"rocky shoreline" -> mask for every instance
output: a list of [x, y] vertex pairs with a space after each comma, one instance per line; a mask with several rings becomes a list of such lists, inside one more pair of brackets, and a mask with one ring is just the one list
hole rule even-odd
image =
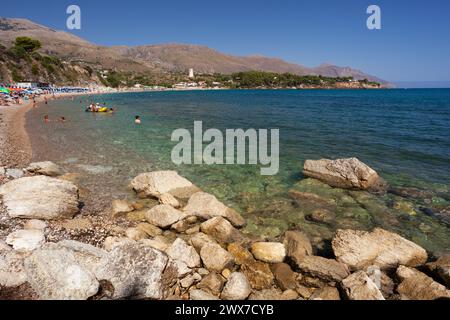
[[[286, 232], [271, 242], [257, 236], [245, 234], [241, 231], [247, 222], [241, 215], [173, 171], [157, 171], [140, 174], [131, 181], [129, 186], [137, 195], [137, 201], [113, 200], [109, 216], [87, 218], [80, 215], [82, 186], [73, 182], [70, 175], [52, 162], [33, 163], [23, 170], [0, 169], [0, 197], [2, 201], [0, 212], [0, 299], [131, 299], [180, 300], [386, 300], [429, 300], [450, 298], [450, 256], [435, 257], [418, 245], [392, 232], [378, 228], [371, 231], [340, 229], [333, 235], [330, 254], [325, 254], [314, 245], [300, 227]], [[334, 161], [307, 162], [304, 173], [339, 188], [348, 188], [381, 192], [387, 187], [375, 171], [353, 158]], [[309, 196], [304, 194], [296, 194], [297, 198]]]

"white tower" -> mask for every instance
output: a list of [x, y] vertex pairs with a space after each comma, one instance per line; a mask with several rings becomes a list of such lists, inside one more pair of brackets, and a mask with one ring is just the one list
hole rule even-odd
[[191, 68], [189, 70], [189, 78], [192, 78], [190, 79], [194, 78], [194, 70], [195, 69]]

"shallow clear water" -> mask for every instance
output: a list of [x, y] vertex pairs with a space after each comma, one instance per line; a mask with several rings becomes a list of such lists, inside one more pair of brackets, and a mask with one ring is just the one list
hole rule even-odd
[[[449, 226], [443, 220], [423, 213], [420, 209], [425, 207], [437, 212], [449, 206], [450, 172], [450, 89], [429, 90], [387, 90], [365, 91], [313, 90], [309, 91], [211, 91], [136, 93], [117, 94], [76, 98], [72, 101], [53, 101], [28, 113], [28, 126], [33, 134], [32, 143], [36, 150], [36, 158], [55, 160], [87, 176], [87, 183], [115, 197], [128, 195], [126, 185], [132, 177], [148, 170], [175, 169], [205, 190], [214, 194], [229, 205], [245, 214], [249, 222], [248, 231], [275, 237], [288, 228], [300, 228], [309, 233], [319, 246], [326, 246], [322, 239], [329, 239], [336, 228], [351, 227], [367, 229], [380, 226], [397, 231], [432, 250], [448, 250], [450, 246]], [[211, 128], [225, 129], [230, 128], [280, 128], [280, 173], [271, 177], [260, 176], [259, 166], [217, 165], [188, 165], [176, 166], [170, 161], [171, 150], [176, 143], [170, 141], [172, 131], [178, 128], [192, 129], [195, 120], [203, 121], [204, 130]], [[429, 195], [413, 199], [406, 199], [390, 194], [379, 198], [364, 192], [352, 192], [331, 188], [302, 177], [301, 168], [305, 159], [351, 157], [355, 156], [375, 169], [393, 186], [413, 187], [429, 191]], [[294, 203], [287, 193], [293, 189], [312, 192], [337, 202], [332, 209], [336, 215], [335, 221], [327, 225], [308, 221], [305, 217], [317, 208], [317, 204], [301, 205]], [[118, 111], [114, 115], [85, 113], [83, 108], [92, 100], [114, 106]], [[69, 122], [44, 124], [41, 119], [46, 113], [53, 119], [64, 115]], [[140, 126], [134, 125], [134, 115], [140, 115], [144, 123]]]

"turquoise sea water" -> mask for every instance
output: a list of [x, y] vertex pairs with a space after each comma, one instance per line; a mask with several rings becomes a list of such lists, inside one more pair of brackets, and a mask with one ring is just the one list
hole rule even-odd
[[[361, 91], [356, 90], [218, 91], [130, 93], [75, 98], [74, 101], [54, 101], [28, 112], [28, 124], [38, 159], [51, 159], [87, 176], [86, 181], [91, 187], [103, 190], [115, 197], [126, 195], [126, 185], [133, 176], [148, 170], [175, 169], [205, 190], [212, 193], [244, 214], [249, 222], [248, 231], [274, 238], [289, 228], [300, 228], [309, 233], [318, 246], [325, 246], [335, 229], [347, 227], [368, 229], [379, 226], [399, 232], [432, 250], [448, 250], [450, 246], [449, 217], [444, 214], [450, 203], [450, 89], [445, 89]], [[270, 177], [260, 176], [259, 166], [219, 165], [189, 165], [175, 166], [171, 161], [171, 150], [176, 143], [170, 141], [173, 130], [180, 128], [193, 129], [194, 121], [203, 121], [204, 130], [211, 128], [225, 129], [276, 128], [280, 129], [280, 173]], [[334, 189], [301, 176], [301, 169], [305, 159], [353, 157], [357, 157], [376, 170], [394, 187], [405, 187], [426, 191], [412, 197], [401, 197], [390, 193], [384, 196]], [[321, 206], [313, 203], [296, 204], [288, 195], [290, 189], [315, 193], [335, 202], [330, 210], [337, 216], [332, 223], [326, 224], [308, 221], [305, 217]], [[115, 107], [118, 111], [114, 115], [85, 113], [83, 108], [92, 100]], [[53, 119], [64, 115], [68, 120], [65, 124], [56, 123], [44, 124], [41, 119], [46, 113]], [[134, 115], [141, 115], [142, 126], [134, 125]]]

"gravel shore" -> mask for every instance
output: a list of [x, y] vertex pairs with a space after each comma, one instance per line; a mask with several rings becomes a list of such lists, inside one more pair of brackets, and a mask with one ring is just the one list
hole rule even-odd
[[30, 107], [30, 102], [25, 102], [20, 105], [0, 106], [0, 166], [9, 167], [22, 167], [26, 165], [30, 162], [32, 154], [31, 147], [25, 127], [25, 115]]

